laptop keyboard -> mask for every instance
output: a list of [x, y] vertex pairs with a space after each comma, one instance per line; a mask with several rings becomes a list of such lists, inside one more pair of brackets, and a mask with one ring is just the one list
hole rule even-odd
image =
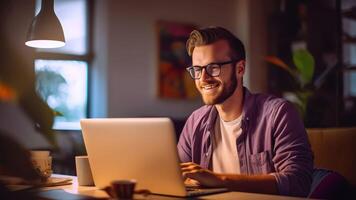
[[186, 191], [190, 192], [191, 191], [199, 191], [203, 189], [200, 188], [196, 188], [188, 187], [187, 186]]
[[188, 194], [188, 196], [196, 196], [208, 194], [218, 193], [222, 192], [226, 192], [227, 190], [224, 188], [199, 188], [199, 186], [193, 186], [195, 187], [188, 186], [190, 187], [186, 187], [186, 190]]

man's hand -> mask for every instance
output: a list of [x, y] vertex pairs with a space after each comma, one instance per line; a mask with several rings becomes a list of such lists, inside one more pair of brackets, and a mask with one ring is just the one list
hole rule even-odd
[[186, 162], [188, 163], [181, 163], [181, 167], [182, 173], [184, 178], [190, 178], [195, 180], [199, 182], [200, 185], [210, 187], [224, 187], [224, 185], [223, 181], [218, 175], [211, 171], [207, 169], [204, 169], [200, 166], [196, 164], [191, 162]]
[[207, 169], [203, 169], [202, 167], [197, 164], [190, 162], [185, 163], [181, 163], [181, 168], [184, 178], [189, 178], [198, 181], [200, 185], [208, 187], [222, 187], [227, 188], [232, 191], [253, 192], [257, 193], [278, 194], [278, 191], [275, 177], [272, 175], [252, 175], [230, 174], [218, 174], [211, 171]]

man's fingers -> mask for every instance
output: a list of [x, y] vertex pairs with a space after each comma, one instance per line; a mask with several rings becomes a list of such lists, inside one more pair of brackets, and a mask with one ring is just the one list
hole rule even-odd
[[198, 183], [200, 182], [194, 179], [188, 178], [186, 178], [184, 183], [186, 184], [184, 185], [193, 186], [199, 186], [200, 184]]
[[196, 178], [197, 174], [199, 174], [201, 170], [190, 170], [192, 171], [187, 171], [182, 173], [184, 178], [190, 178], [194, 179], [195, 176]]
[[183, 169], [196, 169], [201, 168], [200, 165], [197, 164], [192, 162], [189, 162], [185, 163], [181, 163], [180, 165], [182, 170]]
[[198, 177], [199, 179], [200, 173], [201, 175], [204, 171], [204, 169], [199, 165], [195, 163], [191, 162], [186, 162], [188, 163], [181, 163], [181, 169], [183, 177], [183, 178], [187, 179], [188, 178], [195, 179], [195, 181]]
[[197, 170], [202, 169], [200, 166], [196, 165], [190, 165], [192, 166], [183, 167], [181, 168], [182, 172], [190, 171], [193, 170]]
[[191, 162], [186, 162], [184, 163], [180, 163], [181, 168], [182, 167], [186, 167], [192, 165], [197, 165], [195, 163]]

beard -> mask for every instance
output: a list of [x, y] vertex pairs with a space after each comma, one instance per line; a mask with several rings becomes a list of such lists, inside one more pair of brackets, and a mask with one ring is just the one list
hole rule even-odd
[[[236, 75], [234, 74], [236, 73], [231, 73], [230, 82], [231, 83], [221, 83], [223, 88], [222, 91], [217, 94], [213, 97], [205, 96], [201, 92], [202, 98], [203, 100], [206, 105], [211, 105], [220, 104], [222, 103], [232, 95], [236, 89], [238, 84]], [[213, 84], [217, 81], [209, 81], [208, 84]], [[235, 71], [234, 69], [233, 71]]]

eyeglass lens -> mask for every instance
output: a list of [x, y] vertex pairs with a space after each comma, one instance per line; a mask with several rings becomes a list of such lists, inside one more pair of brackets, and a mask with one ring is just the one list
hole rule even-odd
[[210, 76], [215, 77], [215, 76], [219, 76], [220, 72], [220, 66], [217, 64], [211, 64], [204, 67], [193, 67], [190, 69], [190, 73], [193, 78], [195, 79], [199, 79], [201, 77], [203, 68], [205, 68], [206, 73]]

